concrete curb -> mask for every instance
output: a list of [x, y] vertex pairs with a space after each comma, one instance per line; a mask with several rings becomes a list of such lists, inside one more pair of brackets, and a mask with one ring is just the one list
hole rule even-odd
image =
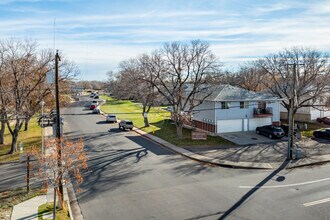
[[[134, 127], [133, 131], [148, 139], [153, 141], [165, 147], [171, 151], [177, 153], [190, 159], [204, 163], [206, 163], [224, 167], [236, 168], [245, 169], [275, 169], [279, 167], [281, 163], [271, 163], [249, 162], [236, 162], [216, 159], [197, 154], [182, 148], [174, 145], [164, 140], [145, 132], [138, 128]], [[288, 164], [285, 169], [291, 169], [320, 164], [330, 162], [330, 154], [326, 155], [314, 157], [312, 158], [317, 160], [316, 161], [308, 162], [304, 162], [305, 157], [297, 161], [293, 160], [295, 164], [291, 165], [292, 163]], [[108, 115], [100, 110], [100, 114], [106, 117]]]
[[68, 183], [66, 189], [67, 189], [68, 201], [69, 202], [68, 205], [70, 208], [69, 213], [70, 211], [70, 218], [73, 220], [82, 220], [84, 219], [82, 213], [77, 199], [76, 196], [75, 192], [71, 183], [72, 182]]
[[255, 169], [274, 169], [274, 168], [271, 164], [267, 163], [242, 162], [235, 162], [216, 159], [210, 158], [202, 155], [196, 154], [192, 152], [169, 143], [159, 138], [149, 134], [137, 128], [134, 128], [134, 131], [142, 136], [147, 138], [158, 143], [174, 152], [175, 152], [188, 158], [201, 162], [226, 167], [236, 168]]

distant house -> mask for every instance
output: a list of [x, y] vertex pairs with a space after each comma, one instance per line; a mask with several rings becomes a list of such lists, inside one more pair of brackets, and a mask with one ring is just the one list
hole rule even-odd
[[[313, 105], [313, 106], [306, 107], [302, 107], [298, 109], [296, 114], [295, 115], [295, 120], [300, 121], [314, 121], [319, 117], [321, 117], [330, 116], [330, 95], [326, 94], [325, 96], [321, 97], [318, 98]], [[280, 118], [283, 120], [287, 120], [288, 116], [287, 110], [281, 105], [280, 112]]]
[[[222, 85], [218, 86], [212, 86], [209, 91], [213, 93], [205, 99], [202, 104], [194, 108], [192, 116], [192, 121], [195, 126], [196, 127], [203, 130], [214, 133], [222, 133], [244, 131], [254, 131], [259, 126], [274, 124], [279, 124], [280, 118], [280, 99], [266, 94], [253, 92], [240, 88], [227, 85]], [[203, 93], [199, 96], [202, 97]]]

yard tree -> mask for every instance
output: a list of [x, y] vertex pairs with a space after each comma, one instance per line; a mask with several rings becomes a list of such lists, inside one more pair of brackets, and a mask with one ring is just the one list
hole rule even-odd
[[[45, 153], [43, 156], [38, 147], [33, 147], [29, 154], [36, 158], [34, 167], [38, 168], [37, 169], [37, 173], [40, 179], [44, 181], [43, 184], [46, 188], [52, 187], [54, 191], [55, 196], [57, 193], [62, 208], [64, 208], [62, 199], [63, 197], [60, 193], [58, 189], [60, 184], [62, 183], [66, 184], [72, 180], [76, 182], [72, 183], [78, 186], [83, 182], [83, 173], [88, 167], [86, 154], [84, 150], [84, 143], [82, 139], [78, 139], [77, 141], [72, 141], [62, 136], [61, 140], [50, 138], [45, 141]], [[62, 146], [61, 155], [56, 148], [56, 147], [60, 142]], [[58, 162], [60, 158], [62, 162], [62, 165], [59, 169]], [[54, 195], [54, 204], [56, 204], [56, 198]], [[61, 172], [58, 170], [61, 169]]]
[[159, 93], [163, 95], [173, 108], [172, 115], [176, 125], [177, 131], [177, 139], [183, 139], [183, 131], [182, 133], [183, 124], [190, 116], [194, 108], [202, 103], [204, 99], [208, 97], [213, 92], [209, 89], [210, 85], [207, 80], [208, 76], [221, 71], [220, 70], [220, 64], [217, 57], [211, 51], [208, 43], [199, 40], [195, 40], [188, 43], [178, 43], [180, 42], [167, 43], [159, 50], [154, 52], [144, 61], [148, 71], [153, 74], [153, 84]]
[[236, 73], [227, 73], [223, 80], [225, 82], [226, 82], [231, 85], [252, 91], [257, 92], [259, 92], [267, 89], [264, 82], [267, 82], [267, 78], [270, 78], [265, 73], [262, 68], [261, 68], [254, 62], [250, 62], [243, 64]]
[[12, 94], [7, 91], [5, 86], [8, 82], [8, 80], [5, 73], [6, 70], [5, 65], [5, 58], [6, 48], [4, 48], [0, 43], [0, 144], [4, 144], [4, 135], [6, 124], [6, 106], [11, 105], [12, 99]]
[[[291, 103], [294, 70], [296, 70], [296, 78], [295, 95], [296, 99], [294, 101], [293, 114], [295, 114], [299, 108], [306, 106], [315, 106], [317, 99], [330, 91], [329, 83], [330, 73], [329, 58], [328, 54], [320, 52], [320, 51], [313, 49], [298, 47], [292, 47], [294, 48], [282, 50], [276, 54], [272, 54], [257, 62], [257, 67], [262, 68], [265, 73], [268, 76], [264, 83], [267, 87], [270, 93], [282, 99], [281, 104], [289, 111]], [[297, 68], [292, 68], [294, 64]]]
[[141, 103], [142, 107], [142, 115], [144, 119], [145, 127], [149, 127], [148, 114], [151, 108], [157, 102], [158, 93], [154, 86], [152, 78], [154, 76], [148, 71], [144, 61], [146, 59], [148, 59], [148, 55], [141, 55], [141, 56], [122, 61], [119, 66], [120, 70], [118, 74], [118, 83], [115, 84], [114, 88], [115, 93], [121, 97], [126, 98], [132, 98], [137, 101]]
[[[53, 101], [50, 97], [52, 96], [52, 86], [46, 83], [46, 74], [53, 70], [53, 61], [54, 57], [53, 52], [46, 50], [37, 50], [37, 41], [31, 40], [9, 39], [0, 42], [1, 60], [3, 67], [1, 67], [0, 76], [1, 81], [0, 86], [0, 91], [1, 106], [0, 111], [2, 115], [2, 124], [5, 120], [8, 129], [12, 137], [11, 149], [9, 153], [14, 153], [17, 149], [17, 142], [19, 133], [24, 123], [27, 130], [29, 121], [41, 108], [40, 104], [42, 100], [47, 99]], [[62, 65], [60, 68], [61, 73], [62, 89], [66, 86], [65, 81], [77, 73], [75, 65], [66, 59], [63, 59]]]

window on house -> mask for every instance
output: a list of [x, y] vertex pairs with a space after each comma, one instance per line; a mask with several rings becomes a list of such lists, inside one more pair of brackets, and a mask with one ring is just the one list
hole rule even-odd
[[266, 102], [258, 102], [258, 109], [266, 109]]
[[240, 102], [240, 109], [245, 109], [249, 108], [249, 102]]
[[221, 102], [221, 109], [229, 109], [230, 107], [230, 102]]

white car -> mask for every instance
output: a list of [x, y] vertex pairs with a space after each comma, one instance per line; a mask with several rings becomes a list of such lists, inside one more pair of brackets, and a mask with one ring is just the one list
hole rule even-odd
[[92, 103], [92, 104], [99, 105], [99, 102], [97, 100], [93, 100]]
[[119, 129], [125, 130], [127, 129], [132, 130], [133, 128], [133, 122], [129, 120], [124, 120], [120, 121], [119, 125]]
[[117, 120], [116, 115], [112, 114], [108, 114], [106, 118], [107, 123], [108, 122], [112, 122], [117, 123]]

